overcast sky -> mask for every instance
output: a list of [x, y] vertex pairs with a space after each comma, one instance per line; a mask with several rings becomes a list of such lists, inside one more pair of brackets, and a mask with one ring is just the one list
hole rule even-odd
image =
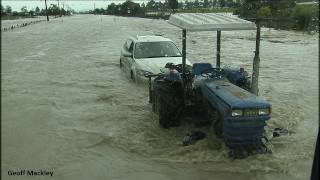
[[[126, 0], [59, 0], [59, 4], [61, 8], [64, 4], [64, 8], [67, 9], [68, 7], [77, 11], [82, 11], [91, 10], [95, 8], [93, 7], [100, 8], [106, 8], [108, 4], [110, 4], [113, 2], [117, 4], [120, 3], [124, 2]], [[1, 3], [4, 7], [8, 5], [11, 6], [13, 11], [20, 11], [21, 7], [26, 6], [28, 10], [34, 9], [38, 6], [40, 9], [44, 9], [45, 5], [44, 0], [1, 0]], [[58, 0], [47, 0], [48, 7], [51, 4], [58, 4]], [[140, 3], [144, 2], [148, 2], [148, 0], [132, 0], [135, 2]], [[160, 0], [155, 0], [158, 1]]]

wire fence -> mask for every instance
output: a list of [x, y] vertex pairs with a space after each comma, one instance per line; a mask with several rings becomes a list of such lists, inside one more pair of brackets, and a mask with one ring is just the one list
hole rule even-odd
[[20, 28], [25, 27], [32, 24], [36, 24], [42, 22], [47, 20], [45, 20], [41, 19], [43, 20], [38, 20], [27, 22], [14, 24], [8, 27], [1, 27], [1, 32], [3, 32], [13, 30], [17, 28]]

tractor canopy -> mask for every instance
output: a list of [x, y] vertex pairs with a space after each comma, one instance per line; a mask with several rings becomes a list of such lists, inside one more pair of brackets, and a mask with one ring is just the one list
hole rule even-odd
[[255, 23], [236, 17], [238, 16], [233, 15], [230, 13], [180, 13], [182, 14], [177, 13], [179, 14], [172, 14], [167, 22], [182, 29], [184, 29], [190, 31], [223, 31], [244, 30], [253, 30], [257, 29]]

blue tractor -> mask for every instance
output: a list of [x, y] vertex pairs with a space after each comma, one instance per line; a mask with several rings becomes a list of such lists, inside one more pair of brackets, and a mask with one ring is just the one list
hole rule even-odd
[[[179, 125], [182, 116], [186, 116], [197, 117], [197, 124], [211, 124], [216, 135], [224, 139], [226, 146], [231, 150], [231, 154], [246, 152], [252, 152], [257, 150], [265, 152], [268, 150], [264, 144], [264, 136], [266, 121], [270, 119], [271, 108], [271, 104], [257, 95], [257, 83], [259, 71], [259, 45], [260, 27], [252, 23], [230, 15], [209, 13], [211, 14], [172, 14], [168, 22], [181, 28], [183, 33], [182, 38], [183, 43], [182, 60], [182, 64], [175, 64], [169, 63], [162, 69], [160, 74], [145, 74], [149, 79], [149, 94], [153, 112], [159, 115], [159, 123], [162, 127], [167, 128]], [[221, 30], [244, 30], [247, 29], [257, 29], [257, 42], [252, 79], [244, 69], [220, 68], [220, 42]], [[215, 68], [209, 63], [196, 63], [191, 66], [185, 65], [186, 53], [186, 30], [196, 31], [207, 30], [217, 30], [217, 60]]]

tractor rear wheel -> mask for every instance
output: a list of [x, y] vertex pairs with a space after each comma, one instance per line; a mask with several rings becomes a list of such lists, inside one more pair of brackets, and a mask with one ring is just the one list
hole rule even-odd
[[154, 113], [158, 113], [159, 112], [158, 109], [158, 93], [155, 91], [153, 91], [152, 96], [152, 110]]
[[156, 81], [155, 81], [153, 90], [154, 88], [153, 98], [154, 102], [153, 103], [153, 111], [159, 115], [159, 123], [162, 127], [167, 128], [175, 126], [178, 126], [179, 124], [178, 118], [180, 113], [179, 113], [181, 106], [178, 95], [177, 94], [177, 90], [176, 86], [174, 86], [166, 81], [160, 79]]
[[158, 96], [157, 103], [158, 107], [159, 119], [159, 123], [162, 127], [167, 128], [169, 128], [172, 120], [171, 119], [172, 117], [170, 116], [168, 106], [166, 102], [162, 98]]

